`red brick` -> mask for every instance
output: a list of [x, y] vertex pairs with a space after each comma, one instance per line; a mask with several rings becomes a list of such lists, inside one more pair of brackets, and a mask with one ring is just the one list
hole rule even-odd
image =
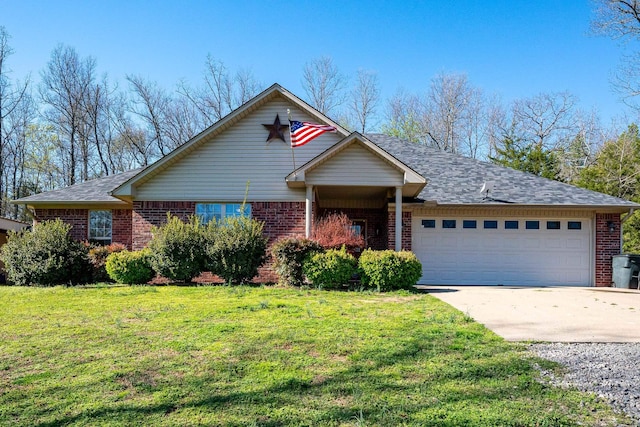
[[[602, 287], [608, 287], [612, 285], [612, 257], [621, 252], [620, 241], [620, 214], [596, 214], [596, 225], [595, 223], [596, 233], [595, 269], [596, 271], [595, 286]], [[615, 226], [615, 231], [611, 232], [608, 225], [609, 222], [613, 222]]]

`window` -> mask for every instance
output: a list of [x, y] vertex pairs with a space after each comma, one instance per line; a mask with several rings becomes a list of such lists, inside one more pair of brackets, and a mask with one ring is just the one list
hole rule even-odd
[[463, 228], [466, 229], [476, 229], [477, 227], [477, 221], [475, 220], [463, 220]]
[[581, 221], [569, 221], [568, 224], [568, 230], [581, 230]]
[[442, 220], [442, 228], [447, 229], [455, 229], [456, 227], [456, 220]]
[[112, 238], [112, 212], [109, 210], [93, 210], [89, 212], [89, 242], [96, 243], [103, 245], [107, 245], [111, 244]]
[[243, 204], [231, 204], [209, 203], [197, 203], [195, 211], [196, 215], [200, 217], [201, 221], [205, 224], [215, 219], [215, 220], [219, 221], [226, 217], [243, 216], [241, 215], [251, 216], [251, 208], [250, 204], [245, 204], [243, 209]]
[[357, 235], [362, 236], [362, 237], [366, 242], [367, 238], [367, 221], [364, 219], [353, 219], [352, 222], [351, 228]]
[[526, 221], [525, 226], [526, 229], [529, 230], [538, 230], [540, 227], [539, 221]]
[[484, 223], [484, 229], [497, 229], [498, 227], [498, 222], [495, 220], [485, 220]]
[[560, 221], [547, 221], [547, 229], [550, 230], [559, 230], [560, 228]]
[[519, 228], [519, 224], [518, 221], [514, 221], [513, 220], [509, 221], [505, 221], [505, 229], [517, 229]]
[[436, 221], [432, 219], [427, 219], [429, 220], [422, 220], [422, 227], [425, 228], [435, 228], [436, 226]]

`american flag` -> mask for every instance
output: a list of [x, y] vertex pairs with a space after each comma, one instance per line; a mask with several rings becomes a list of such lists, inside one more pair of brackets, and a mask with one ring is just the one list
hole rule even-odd
[[323, 133], [328, 132], [336, 132], [337, 130], [335, 127], [327, 125], [316, 124], [308, 122], [292, 121], [290, 119], [290, 127], [291, 147], [297, 147], [302, 146]]

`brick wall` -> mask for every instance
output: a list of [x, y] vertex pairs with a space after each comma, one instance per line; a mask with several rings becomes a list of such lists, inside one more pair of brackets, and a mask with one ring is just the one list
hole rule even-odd
[[120, 243], [125, 245], [128, 249], [132, 249], [132, 211], [129, 209], [114, 209], [112, 212], [112, 243]]
[[[402, 238], [401, 243], [402, 249], [411, 251], [411, 218], [412, 220], [411, 212], [403, 211], [402, 214]], [[388, 215], [388, 249], [395, 249], [395, 219], [396, 215], [395, 212], [395, 208], [389, 210]]]
[[264, 222], [264, 232], [269, 238], [269, 244], [282, 237], [305, 237], [305, 202], [252, 202], [251, 207], [252, 217], [257, 220]]
[[191, 216], [195, 214], [195, 202], [147, 201], [134, 201], [131, 219], [132, 235], [132, 244], [133, 250], [139, 250], [145, 247], [151, 239], [151, 227], [160, 225], [166, 223], [167, 215], [167, 211], [185, 221]]
[[[252, 217], [257, 220], [264, 222], [264, 232], [269, 238], [268, 245], [283, 237], [305, 237], [305, 202], [252, 202], [251, 207]], [[260, 269], [259, 274], [253, 281], [257, 283], [263, 283], [278, 282], [278, 277], [272, 267], [273, 263], [269, 255], [267, 261], [264, 266]]]
[[84, 241], [88, 240], [88, 223], [89, 209], [35, 209], [35, 219], [37, 223], [45, 221], [56, 220], [54, 219], [59, 218], [64, 222], [71, 225], [70, 236], [74, 239], [80, 241]]
[[[72, 226], [70, 232], [70, 236], [74, 239], [80, 241], [88, 241], [88, 235], [89, 209], [36, 209], [35, 214], [36, 222], [48, 221], [59, 218], [64, 222]], [[132, 244], [131, 209], [114, 209], [112, 212], [112, 243], [121, 243], [131, 250]]]
[[[352, 220], [365, 220], [367, 229], [366, 233], [367, 237], [367, 247], [376, 250], [384, 250], [389, 248], [387, 235], [388, 213], [386, 209], [343, 208], [339, 209], [319, 209], [318, 214], [319, 218], [335, 212], [340, 212], [344, 213]], [[376, 236], [376, 228], [380, 232]]]
[[[620, 214], [596, 214], [596, 241], [595, 286], [604, 287], [612, 286], [612, 259], [613, 255], [620, 254], [621, 250], [620, 243]], [[611, 232], [608, 225], [610, 221], [614, 223], [615, 227], [615, 231]]]

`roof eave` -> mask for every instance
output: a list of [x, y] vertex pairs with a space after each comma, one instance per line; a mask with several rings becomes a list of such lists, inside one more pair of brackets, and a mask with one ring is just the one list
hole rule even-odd
[[113, 206], [117, 208], [120, 207], [127, 207], [131, 205], [127, 202], [122, 200], [96, 201], [98, 200], [80, 201], [61, 200], [41, 201], [32, 201], [21, 199], [15, 200], [9, 202], [13, 204], [22, 204], [32, 208], [41, 207], [62, 206]]
[[524, 208], [551, 209], [583, 210], [598, 211], [604, 211], [612, 213], [625, 213], [631, 210], [640, 209], [640, 204], [626, 205], [609, 205], [605, 204], [597, 205], [591, 204], [587, 205], [581, 204], [547, 204], [515, 203], [440, 203], [436, 201], [425, 201], [424, 205], [432, 207], [465, 208], [463, 207], [474, 208], [485, 208], [508, 207]]

